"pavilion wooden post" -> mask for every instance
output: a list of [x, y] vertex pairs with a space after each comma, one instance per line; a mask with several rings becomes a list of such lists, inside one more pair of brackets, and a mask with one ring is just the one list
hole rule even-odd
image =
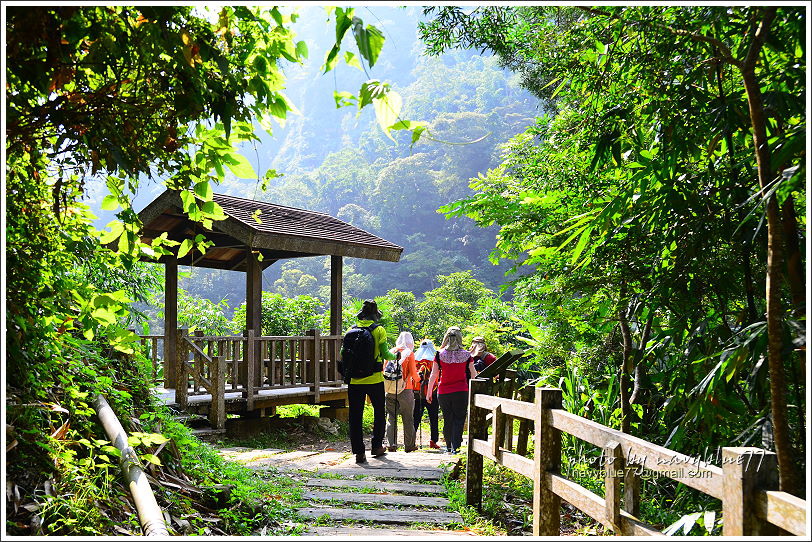
[[178, 373], [177, 342], [177, 332], [178, 268], [178, 263], [175, 255], [169, 255], [165, 265], [165, 291], [164, 312], [165, 316], [164, 331], [164, 353], [163, 357], [164, 383], [165, 389], [174, 388]]
[[330, 335], [340, 335], [343, 333], [342, 324], [342, 301], [343, 279], [343, 261], [342, 257], [333, 255], [331, 258], [331, 277], [330, 324]]
[[[245, 379], [246, 390], [251, 389], [256, 385], [253, 379], [256, 375], [262, 374], [261, 361], [261, 349], [258, 344], [254, 344], [256, 337], [262, 336], [261, 325], [261, 317], [262, 307], [261, 303], [262, 283], [262, 270], [257, 255], [249, 249], [246, 260], [246, 331], [247, 342], [245, 352]], [[249, 392], [248, 402], [250, 411], [253, 404], [253, 395]]]
[[256, 254], [249, 251], [246, 260], [246, 330], [253, 329], [256, 336], [261, 336], [261, 303], [262, 281], [262, 271]]

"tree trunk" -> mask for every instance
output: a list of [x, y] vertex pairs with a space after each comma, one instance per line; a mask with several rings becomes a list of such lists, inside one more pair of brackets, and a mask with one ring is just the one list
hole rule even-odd
[[[766, 203], [768, 245], [767, 252], [766, 310], [768, 337], [768, 361], [770, 377], [771, 409], [776, 451], [779, 468], [779, 490], [797, 494], [797, 479], [787, 415], [786, 387], [783, 358], [781, 287], [783, 264], [783, 244], [782, 227], [777, 200], [773, 195]], [[739, 66], [747, 95], [755, 149], [759, 181], [764, 194], [773, 178], [773, 172], [770, 163], [770, 152], [766, 129], [766, 121], [761, 93], [754, 69], [771, 23], [775, 16], [776, 8], [766, 8], [764, 16], [745, 59]]]
[[621, 431], [625, 433], [629, 433], [630, 425], [631, 409], [629, 391], [629, 376], [632, 370], [632, 342], [631, 335], [625, 310], [621, 310], [618, 315], [621, 332], [623, 340], [623, 348], [622, 363], [619, 372], [619, 387], [621, 407]]

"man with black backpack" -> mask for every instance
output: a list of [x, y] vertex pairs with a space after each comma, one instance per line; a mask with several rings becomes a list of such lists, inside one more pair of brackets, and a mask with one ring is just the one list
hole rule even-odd
[[363, 303], [363, 307], [357, 315], [358, 322], [346, 333], [342, 344], [340, 370], [348, 387], [349, 419], [349, 433], [352, 450], [356, 457], [356, 463], [366, 463], [366, 457], [362, 423], [365, 399], [368, 395], [374, 411], [371, 451], [373, 456], [378, 457], [386, 453], [383, 443], [386, 423], [385, 396], [382, 371], [384, 359], [395, 359], [396, 356], [389, 351], [385, 329], [376, 323], [382, 316], [375, 301], [367, 299]]

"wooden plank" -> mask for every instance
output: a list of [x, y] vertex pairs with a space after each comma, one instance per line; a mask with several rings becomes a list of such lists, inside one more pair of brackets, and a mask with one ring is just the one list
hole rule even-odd
[[[613, 528], [606, 517], [605, 500], [574, 482], [556, 474], [546, 473], [545, 477], [551, 489], [554, 493], [608, 528]], [[620, 515], [621, 528], [624, 534], [630, 536], [664, 536], [661, 532], [648, 525], [641, 522], [636, 518], [621, 510]]]
[[554, 428], [602, 448], [609, 442], [614, 440], [620, 443], [628, 467], [642, 466], [650, 470], [662, 473], [688, 486], [719, 499], [723, 497], [722, 484], [722, 469], [713, 465], [706, 464], [697, 457], [691, 457], [671, 450], [567, 412], [561, 409], [550, 410], [551, 423]]
[[795, 535], [805, 537], [809, 535], [806, 528], [807, 522], [807, 501], [785, 492], [768, 490], [770, 491], [759, 491], [755, 498], [755, 506], [756, 514], [761, 518]]
[[406, 479], [441, 480], [444, 472], [440, 469], [408, 469], [386, 468], [371, 468], [359, 466], [355, 468], [350, 467], [346, 468], [334, 468], [318, 469], [322, 473], [327, 473], [345, 476], [357, 476]]
[[531, 479], [533, 479], [535, 472], [534, 460], [503, 449], [499, 460], [492, 453], [492, 447], [489, 441], [478, 439], [470, 439], [469, 443], [473, 442], [473, 450], [477, 453], [489, 459]]
[[367, 509], [317, 507], [319, 508], [301, 508], [295, 511], [300, 515], [309, 518], [317, 518], [327, 515], [330, 519], [337, 520], [369, 521], [379, 523], [398, 523], [402, 524], [415, 523], [444, 524], [457, 524], [463, 522], [461, 515], [456, 512], [424, 511], [418, 510]]
[[515, 349], [503, 354], [477, 375], [478, 378], [487, 379], [491, 379], [505, 369], [512, 363], [521, 357], [526, 351], [522, 349]]
[[312, 487], [351, 488], [357, 488], [361, 489], [370, 488], [388, 492], [416, 493], [437, 494], [445, 494], [446, 490], [443, 486], [432, 484], [404, 483], [394, 483], [377, 481], [361, 480], [351, 480], [327, 478], [313, 478], [305, 481], [305, 486]]
[[481, 408], [492, 410], [501, 405], [502, 414], [514, 417], [531, 420], [535, 419], [537, 408], [534, 403], [503, 398], [488, 395], [478, 394], [475, 398], [475, 406]]
[[314, 500], [338, 500], [347, 503], [378, 504], [383, 505], [408, 506], [435, 507], [446, 507], [449, 503], [448, 499], [441, 497], [433, 497], [406, 495], [396, 495], [380, 493], [337, 492], [327, 491], [306, 491], [302, 493], [302, 498]]

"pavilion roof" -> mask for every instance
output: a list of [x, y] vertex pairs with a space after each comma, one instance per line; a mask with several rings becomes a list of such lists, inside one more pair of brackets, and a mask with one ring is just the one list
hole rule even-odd
[[191, 239], [202, 232], [214, 244], [205, 255], [193, 251], [177, 261], [181, 265], [193, 265], [197, 267], [240, 270], [245, 270], [248, 250], [258, 251], [263, 254], [262, 268], [280, 259], [324, 255], [343, 256], [397, 262], [404, 248], [324, 213], [214, 193], [213, 198], [223, 209], [227, 219], [214, 222], [210, 230], [204, 229], [199, 223], [191, 221], [183, 211], [182, 201], [177, 191], [167, 190], [144, 208], [139, 214], [143, 224], [142, 241], [149, 242], [166, 231], [169, 239], [180, 241]]

